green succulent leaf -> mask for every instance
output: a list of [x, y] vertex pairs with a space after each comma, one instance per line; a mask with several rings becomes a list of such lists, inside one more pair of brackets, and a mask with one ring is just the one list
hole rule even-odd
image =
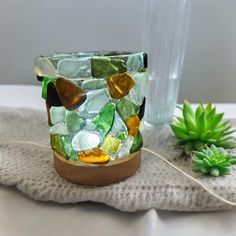
[[210, 103], [208, 103], [205, 109], [206, 113], [209, 113], [212, 109], [212, 104]]
[[199, 105], [196, 110], [195, 115], [195, 116], [196, 121], [199, 117], [204, 111], [204, 109], [202, 105]]
[[184, 117], [188, 117], [187, 116], [193, 119], [194, 119], [195, 115], [195, 114], [192, 108], [190, 103], [189, 102], [185, 100], [184, 103], [183, 107], [183, 111]]
[[216, 114], [213, 118], [209, 124], [209, 128], [212, 129], [216, 128], [216, 127], [220, 122], [222, 119], [224, 115], [224, 113], [218, 113], [220, 114]]
[[204, 113], [203, 111], [199, 117], [196, 122], [197, 124], [197, 129], [199, 133], [202, 133], [206, 131], [207, 125], [206, 115], [205, 110]]

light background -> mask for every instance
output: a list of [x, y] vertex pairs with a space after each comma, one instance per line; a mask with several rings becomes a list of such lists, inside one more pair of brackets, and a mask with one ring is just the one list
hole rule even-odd
[[[142, 46], [142, 27], [144, 19], [145, 0], [42, 0], [38, 1], [26, 0], [0, 0], [0, 84], [38, 84], [32, 71], [32, 64], [35, 56], [48, 54], [58, 51], [101, 50], [112, 50], [116, 49], [127, 50], [139, 50]], [[188, 38], [179, 96], [179, 103], [186, 99], [192, 102], [236, 102], [236, 42], [236, 0], [192, 0]]]

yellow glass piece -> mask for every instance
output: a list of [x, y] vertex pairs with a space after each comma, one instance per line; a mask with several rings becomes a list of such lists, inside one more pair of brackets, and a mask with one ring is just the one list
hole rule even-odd
[[78, 152], [78, 155], [81, 162], [82, 162], [93, 164], [104, 164], [108, 162], [110, 158], [108, 154], [107, 156], [107, 153], [103, 151], [98, 148], [95, 148], [81, 152]]
[[126, 125], [127, 126], [129, 135], [136, 136], [137, 132], [138, 134], [140, 124], [140, 120], [138, 116], [136, 115], [129, 118], [129, 119], [125, 121]]
[[107, 135], [107, 136], [104, 140], [101, 146], [101, 149], [109, 153], [114, 154], [118, 152], [120, 148], [121, 144], [121, 141], [117, 138], [110, 136], [112, 135]]
[[107, 83], [109, 88], [109, 92], [112, 98], [117, 99], [119, 99], [127, 95], [133, 86], [134, 86], [135, 82], [132, 78], [128, 73], [120, 73], [122, 74], [117, 74], [113, 75], [108, 78]]

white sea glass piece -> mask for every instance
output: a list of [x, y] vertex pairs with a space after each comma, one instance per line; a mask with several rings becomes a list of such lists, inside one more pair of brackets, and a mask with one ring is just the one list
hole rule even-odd
[[71, 145], [72, 145], [72, 148], [76, 151], [83, 151], [97, 147], [100, 143], [101, 141], [100, 137], [98, 133], [89, 131], [85, 129], [84, 129], [80, 131], [73, 137]]

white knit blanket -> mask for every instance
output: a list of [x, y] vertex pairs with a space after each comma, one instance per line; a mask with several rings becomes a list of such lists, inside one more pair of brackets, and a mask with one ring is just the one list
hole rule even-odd
[[[34, 199], [44, 201], [54, 201], [60, 203], [74, 203], [87, 201], [100, 202], [124, 211], [132, 211], [143, 210], [152, 208], [159, 209], [185, 211], [203, 211], [225, 209], [231, 208], [230, 207], [207, 192], [200, 186], [190, 180], [156, 157], [143, 152], [142, 157], [142, 163], [140, 168], [135, 175], [122, 182], [108, 186], [100, 187], [85, 187], [70, 183], [60, 177], [54, 169], [52, 152], [50, 149], [30, 144], [22, 143], [17, 142], [33, 142], [49, 146], [49, 136], [46, 113], [35, 110], [25, 109], [0, 107], [0, 183], [5, 185], [14, 186], [23, 193]], [[233, 167], [230, 176], [220, 177], [208, 177], [192, 172], [189, 160], [181, 156], [182, 149], [175, 149], [172, 145], [174, 139], [168, 128], [158, 131], [144, 130], [144, 146], [149, 148], [161, 154], [175, 165], [202, 182], [206, 186], [220, 196], [235, 203], [236, 201], [236, 168]]]

